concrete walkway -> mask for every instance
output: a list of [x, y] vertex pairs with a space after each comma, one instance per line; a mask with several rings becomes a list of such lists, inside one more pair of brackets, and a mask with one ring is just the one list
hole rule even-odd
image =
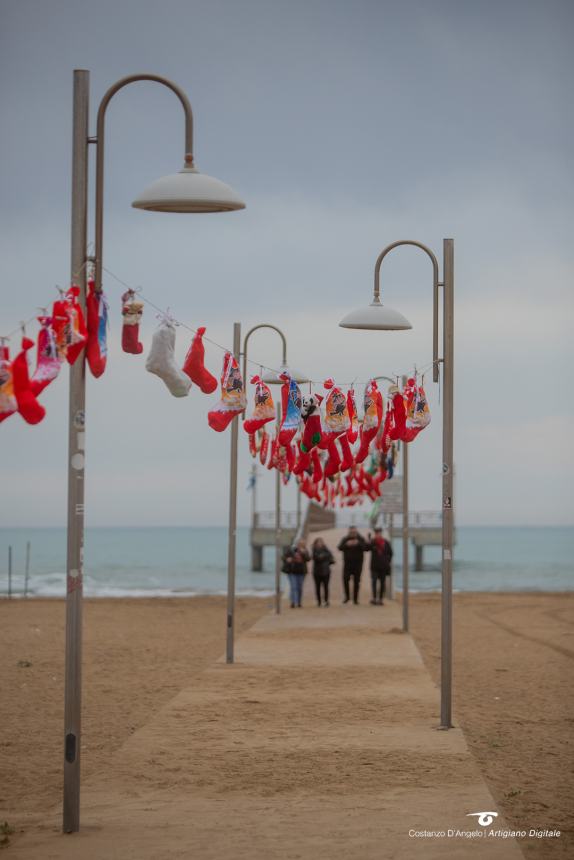
[[[237, 642], [235, 666], [218, 663], [202, 675], [200, 682], [180, 693], [121, 748], [111, 770], [83, 786], [81, 834], [60, 836], [59, 813], [46, 827], [29, 832], [6, 853], [7, 859], [160, 860], [191, 858], [199, 860], [296, 860], [379, 860], [383, 858], [475, 858], [519, 860], [523, 856], [514, 840], [487, 835], [493, 829], [509, 829], [499, 814], [491, 827], [481, 827], [469, 813], [496, 811], [495, 804], [469, 752], [461, 730], [438, 731], [439, 697], [410, 636], [402, 634], [399, 607], [392, 602], [381, 608], [369, 605], [363, 592], [361, 606], [341, 605], [338, 598], [329, 608], [314, 608], [310, 580], [306, 587], [306, 607], [264, 617]], [[482, 834], [474, 837], [422, 836], [411, 834], [452, 829]], [[332, 532], [324, 535], [332, 547], [338, 535]]]

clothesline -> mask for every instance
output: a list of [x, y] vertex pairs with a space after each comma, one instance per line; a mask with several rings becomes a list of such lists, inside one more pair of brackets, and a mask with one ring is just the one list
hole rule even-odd
[[[195, 335], [198, 330], [174, 317], [171, 313], [169, 307], [165, 309], [156, 304], [144, 294], [142, 287], [133, 287], [109, 269], [103, 266], [103, 270], [120, 285], [134, 294], [142, 301], [154, 309], [161, 317], [170, 319], [174, 324], [183, 328]], [[34, 322], [39, 317], [37, 313], [22, 322], [6, 335], [0, 336], [0, 342], [8, 340]], [[247, 363], [262, 370], [266, 370], [278, 376], [284, 371], [247, 357]], [[433, 366], [435, 362], [431, 361], [421, 366], [414, 364], [414, 374], [423, 377]], [[225, 353], [234, 351], [230, 348], [221, 344], [204, 334], [202, 339]], [[336, 382], [340, 388], [351, 388], [357, 385], [367, 385], [369, 380], [364, 381], [355, 379], [349, 382]], [[398, 383], [402, 376], [412, 376], [413, 370], [406, 373], [398, 373], [394, 372], [387, 375]], [[75, 274], [73, 281], [77, 280], [85, 267], [92, 264], [92, 260], [86, 260]], [[324, 381], [311, 379], [304, 383], [310, 386], [322, 386]], [[45, 315], [49, 315], [49, 308], [38, 306], [38, 311]], [[64, 292], [60, 287], [56, 286], [60, 293]], [[242, 352], [240, 357], [244, 357]]]

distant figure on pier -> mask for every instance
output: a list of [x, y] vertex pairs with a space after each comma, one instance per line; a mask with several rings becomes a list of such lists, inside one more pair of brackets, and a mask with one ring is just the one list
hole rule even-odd
[[283, 570], [288, 576], [290, 587], [290, 592], [291, 608], [302, 607], [302, 599], [304, 579], [307, 572], [307, 562], [310, 561], [310, 555], [304, 540], [300, 540], [295, 547], [290, 547], [285, 550], [283, 558]]
[[367, 544], [364, 538], [359, 533], [356, 527], [351, 526], [346, 537], [343, 538], [337, 547], [343, 554], [344, 563], [343, 568], [343, 584], [345, 597], [343, 603], [349, 602], [350, 598], [350, 579], [353, 578], [353, 600], [354, 604], [358, 604], [360, 581], [363, 566], [364, 554], [367, 549]]
[[313, 571], [316, 592], [317, 604], [319, 607], [323, 606], [329, 606], [329, 592], [330, 566], [335, 563], [334, 557], [322, 538], [316, 538], [312, 545]]
[[383, 605], [383, 601], [386, 591], [386, 577], [391, 574], [391, 563], [393, 552], [391, 545], [383, 536], [382, 529], [379, 527], [374, 529], [374, 538], [369, 532], [367, 548], [371, 553], [370, 565], [372, 586], [372, 595], [371, 604], [376, 605]]

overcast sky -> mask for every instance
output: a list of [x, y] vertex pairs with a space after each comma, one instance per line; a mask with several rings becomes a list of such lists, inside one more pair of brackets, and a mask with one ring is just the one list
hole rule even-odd
[[[352, 332], [336, 325], [345, 312], [370, 300], [374, 262], [383, 246], [399, 238], [419, 239], [441, 254], [443, 236], [455, 239], [456, 350], [455, 405], [456, 516], [459, 524], [551, 524], [573, 522], [572, 402], [573, 216], [572, 112], [574, 7], [571, 0], [400, 0], [289, 0], [162, 0], [0, 0], [1, 219], [0, 240], [0, 334], [51, 301], [69, 278], [69, 231], [72, 69], [90, 69], [92, 134], [99, 100], [109, 85], [127, 73], [150, 72], [170, 77], [186, 90], [194, 107], [196, 160], [200, 169], [230, 183], [248, 203], [244, 212], [203, 216], [155, 214], [133, 210], [129, 204], [151, 180], [180, 168], [183, 149], [182, 109], [170, 92], [150, 82], [130, 86], [114, 98], [107, 113], [104, 265], [190, 326], [205, 325], [216, 342], [231, 345], [232, 324], [274, 323], [288, 335], [290, 363], [319, 381], [330, 375], [343, 381], [406, 372], [431, 361], [431, 267], [425, 255], [409, 247], [395, 252], [383, 263], [383, 298], [413, 321], [411, 333]], [[86, 505], [87, 524], [224, 524], [227, 516], [229, 435], [210, 431], [205, 415], [216, 399], [194, 389], [188, 399], [175, 400], [137, 357], [120, 352], [120, 286], [108, 275], [104, 284], [111, 307], [110, 350], [107, 374], [88, 383]], [[29, 428], [17, 415], [2, 424], [0, 522], [6, 525], [62, 525], [66, 516], [67, 382], [66, 372], [42, 396], [48, 411], [43, 424]], [[440, 508], [441, 432], [439, 389], [426, 377], [433, 422], [411, 447], [412, 509]], [[252, 359], [275, 366], [281, 349], [275, 335], [262, 331], [249, 342]], [[247, 522], [250, 499], [245, 489], [250, 462], [241, 430], [240, 521]], [[266, 472], [260, 482], [261, 506], [273, 507], [273, 478]], [[148, 307], [142, 332], [147, 351], [156, 319]], [[223, 353], [208, 346], [207, 363], [218, 376]], [[177, 353], [183, 361], [190, 334], [178, 329]]]

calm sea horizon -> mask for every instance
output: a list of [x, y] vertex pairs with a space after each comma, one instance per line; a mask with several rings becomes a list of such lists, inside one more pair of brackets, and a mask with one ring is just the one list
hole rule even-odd
[[[227, 527], [95, 527], [85, 529], [85, 596], [116, 597], [178, 596], [225, 593], [227, 584]], [[570, 591], [574, 589], [574, 526], [535, 527], [525, 526], [458, 526], [454, 559], [454, 590], [459, 591]], [[28, 591], [31, 596], [62, 597], [65, 593], [66, 528], [0, 528], [0, 596], [6, 596], [8, 589], [8, 547], [12, 546], [13, 567], [12, 592], [17, 596], [24, 591], [26, 543], [32, 544]], [[256, 573], [250, 570], [249, 528], [243, 527], [237, 529], [237, 594], [263, 596], [272, 592], [274, 585], [274, 551], [271, 546], [264, 552], [264, 572]], [[427, 547], [425, 551], [423, 572], [413, 571], [414, 551], [410, 559], [411, 574], [410, 583], [412, 592], [440, 591], [440, 547]], [[401, 541], [395, 540], [395, 587], [401, 588]]]

